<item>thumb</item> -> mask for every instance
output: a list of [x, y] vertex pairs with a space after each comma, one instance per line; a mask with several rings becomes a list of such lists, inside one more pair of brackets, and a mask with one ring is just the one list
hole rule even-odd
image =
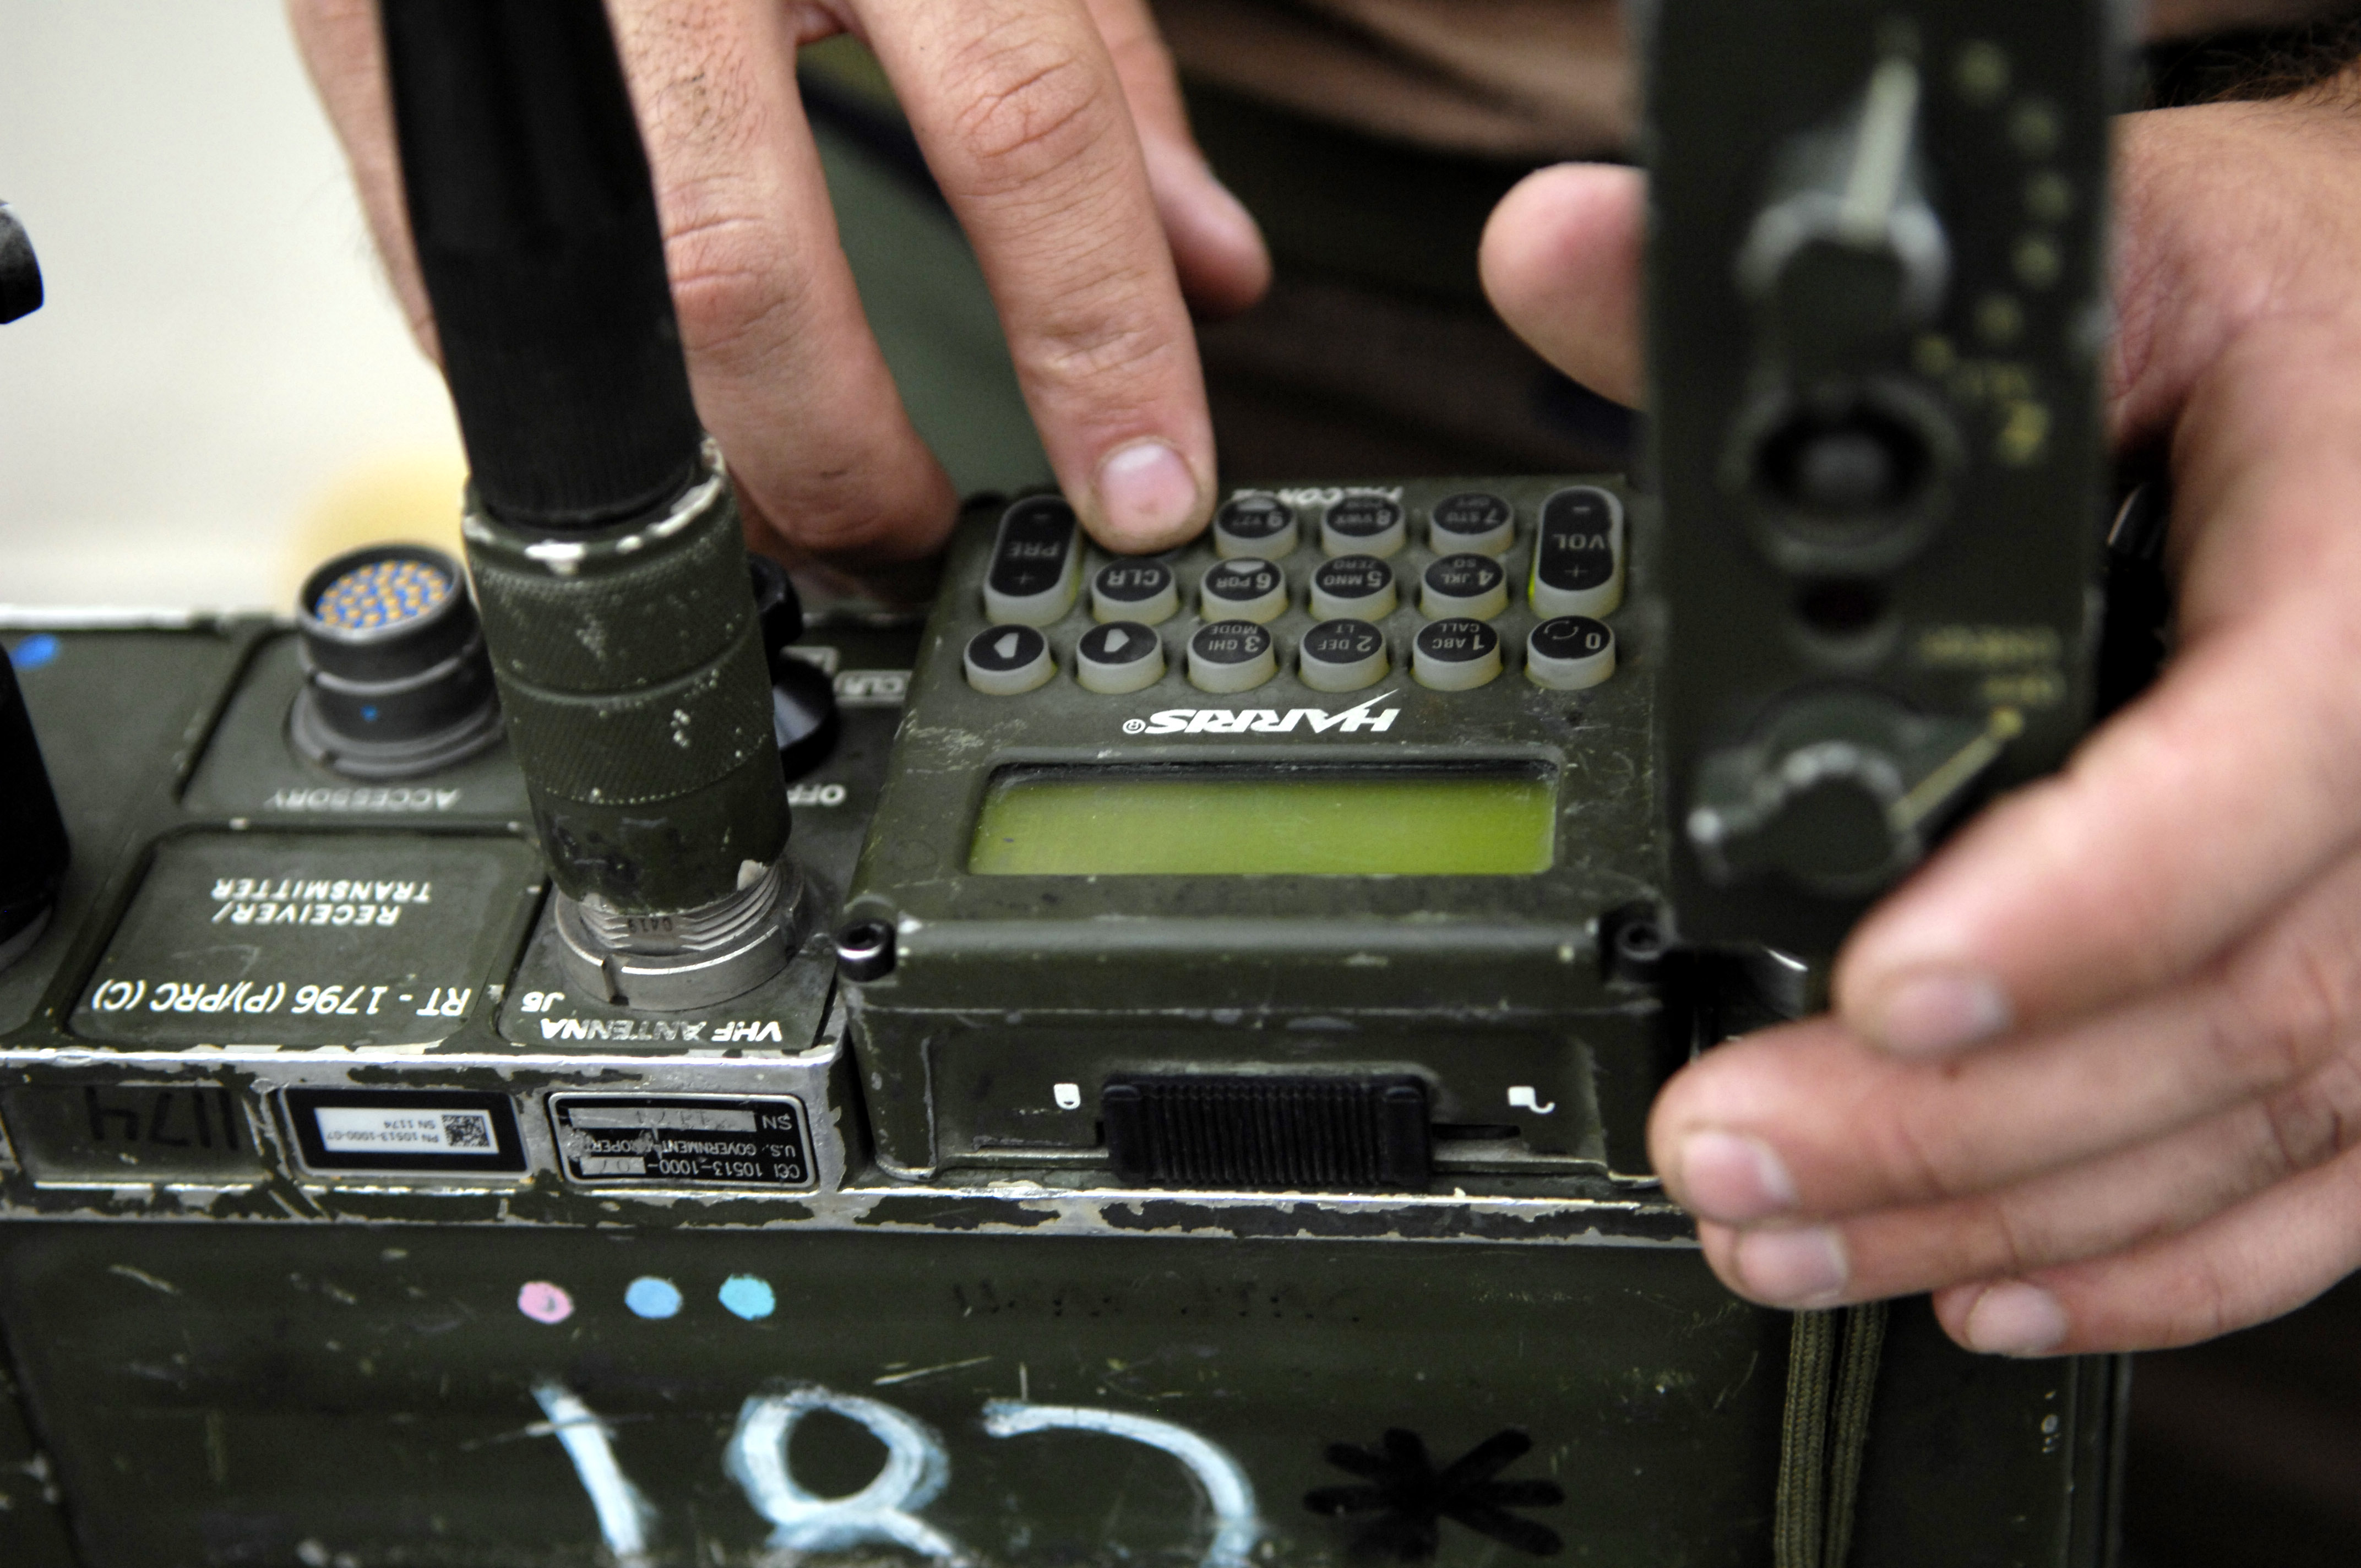
[[1640, 402], [1644, 387], [1640, 308], [1644, 224], [1644, 177], [1637, 170], [1618, 166], [1568, 163], [1538, 171], [1517, 184], [1494, 210], [1483, 237], [1478, 262], [1487, 293], [1505, 323], [1549, 362], [1593, 390], [1628, 405]]

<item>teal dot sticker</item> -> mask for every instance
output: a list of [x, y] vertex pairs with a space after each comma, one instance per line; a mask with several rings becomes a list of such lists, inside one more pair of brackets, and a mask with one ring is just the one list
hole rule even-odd
[[680, 1290], [669, 1280], [656, 1277], [645, 1276], [635, 1278], [626, 1289], [625, 1303], [631, 1311], [645, 1319], [660, 1320], [673, 1318], [681, 1309], [683, 1299]]
[[743, 1320], [752, 1321], [772, 1316], [776, 1305], [774, 1292], [767, 1281], [751, 1275], [736, 1275], [725, 1281], [719, 1292], [719, 1303], [728, 1310]]

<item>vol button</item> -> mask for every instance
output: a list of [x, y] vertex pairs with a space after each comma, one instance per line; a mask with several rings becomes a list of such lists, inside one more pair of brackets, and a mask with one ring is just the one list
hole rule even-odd
[[967, 680], [975, 690], [990, 696], [1012, 696], [1032, 691], [1049, 681], [1056, 670], [1047, 639], [1039, 630], [1028, 626], [990, 628], [975, 635], [967, 645], [963, 661]]
[[1545, 617], [1570, 615], [1598, 617], [1611, 613], [1621, 602], [1623, 589], [1622, 550], [1623, 519], [1620, 504], [1611, 493], [1593, 487], [1574, 487], [1555, 492], [1543, 503], [1529, 592], [1533, 610]]

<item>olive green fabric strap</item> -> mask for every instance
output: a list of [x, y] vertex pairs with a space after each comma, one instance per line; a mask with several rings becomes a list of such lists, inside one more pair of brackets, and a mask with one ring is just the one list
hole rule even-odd
[[1876, 1301], [1839, 1311], [1805, 1311], [1795, 1314], [1773, 1520], [1774, 1568], [1844, 1568], [1851, 1543], [1854, 1515], [1888, 1313], [1887, 1304]]

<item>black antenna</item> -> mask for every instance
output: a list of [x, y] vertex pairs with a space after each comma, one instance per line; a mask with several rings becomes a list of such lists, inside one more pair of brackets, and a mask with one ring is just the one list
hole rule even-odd
[[590, 0], [382, 0], [383, 32], [412, 229], [476, 487], [485, 510], [515, 527], [560, 532], [593, 529], [661, 510], [697, 477], [701, 434], [686, 376], [649, 172], [603, 7]]

